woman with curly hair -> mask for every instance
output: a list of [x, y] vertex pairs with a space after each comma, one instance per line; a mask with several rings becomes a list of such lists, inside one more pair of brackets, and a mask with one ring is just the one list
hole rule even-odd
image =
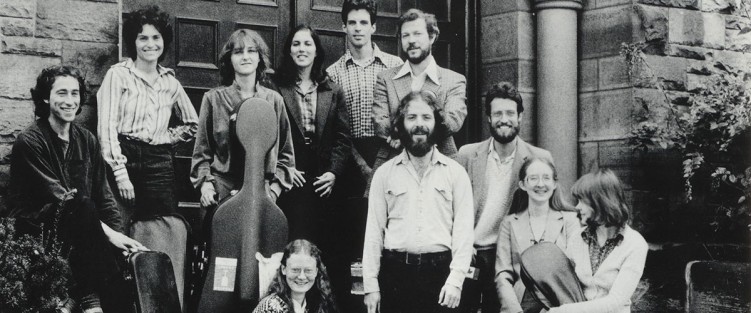
[[270, 286], [268, 295], [260, 301], [253, 313], [329, 313], [338, 312], [332, 293], [326, 268], [321, 259], [321, 251], [312, 243], [303, 239], [298, 239], [288, 244], [285, 249], [281, 260], [281, 264], [273, 281]]

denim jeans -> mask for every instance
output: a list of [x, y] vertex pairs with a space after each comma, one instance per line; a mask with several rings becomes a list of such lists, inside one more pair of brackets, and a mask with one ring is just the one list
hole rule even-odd
[[[170, 145], [151, 145], [138, 141], [121, 138], [120, 145], [122, 152], [127, 158], [126, 168], [135, 192], [135, 206], [126, 208], [123, 217], [126, 225], [132, 220], [142, 220], [175, 213], [177, 205], [175, 173], [174, 168], [174, 148]], [[118, 194], [116, 184], [112, 184], [114, 193]]]
[[379, 281], [381, 297], [381, 313], [414, 313], [423, 312], [427, 313], [444, 312], [457, 312], [457, 309], [449, 309], [440, 305], [438, 301], [440, 292], [446, 281], [450, 272], [451, 257], [435, 261], [421, 262], [417, 264], [407, 264], [403, 260], [392, 258], [385, 255], [381, 258], [381, 266], [379, 276]]

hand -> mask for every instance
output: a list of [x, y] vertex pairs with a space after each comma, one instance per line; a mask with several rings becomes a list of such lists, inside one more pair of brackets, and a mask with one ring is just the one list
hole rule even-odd
[[370, 292], [372, 293], [367, 293], [364, 297], [364, 302], [366, 306], [367, 310], [367, 313], [373, 313], [380, 312], [380, 292]]
[[455, 308], [459, 305], [461, 297], [461, 290], [457, 287], [449, 285], [444, 285], [440, 291], [439, 300], [439, 304], [446, 307], [451, 308]]
[[117, 183], [118, 190], [121, 197], [127, 204], [131, 205], [135, 205], [135, 197], [134, 186], [129, 179], [122, 180]]
[[336, 177], [332, 172], [327, 172], [315, 178], [317, 179], [313, 184], [314, 187], [319, 186], [319, 187], [315, 189], [315, 192], [319, 194], [320, 197], [326, 197], [330, 195], [332, 190], [335, 183]]
[[149, 251], [149, 249], [144, 246], [139, 242], [123, 234], [112, 229], [107, 225], [100, 222], [103, 230], [109, 242], [114, 246], [123, 251], [123, 255], [127, 255], [130, 253], [141, 251]]
[[394, 139], [388, 136], [387, 141], [392, 148], [397, 149], [401, 148], [401, 144], [399, 139]]
[[304, 177], [304, 172], [298, 170], [293, 168], [291, 171], [292, 176], [291, 174], [292, 183], [294, 187], [303, 187], [306, 182], [306, 181]]
[[213, 206], [217, 204], [216, 196], [216, 192], [212, 183], [210, 182], [203, 182], [201, 189], [201, 196], [200, 201], [201, 207], [206, 208]]

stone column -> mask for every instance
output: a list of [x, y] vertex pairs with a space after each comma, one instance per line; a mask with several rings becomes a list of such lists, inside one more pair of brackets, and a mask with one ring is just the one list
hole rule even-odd
[[578, 10], [582, 9], [581, 0], [535, 0], [537, 43], [537, 144], [551, 151], [558, 171], [560, 186], [566, 192], [577, 178], [578, 160], [578, 82], [577, 68], [578, 62], [577, 45], [578, 41], [577, 36], [578, 31], [577, 22]]

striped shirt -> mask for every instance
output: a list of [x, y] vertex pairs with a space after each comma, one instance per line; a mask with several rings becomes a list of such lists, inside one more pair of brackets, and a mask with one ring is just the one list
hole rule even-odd
[[[98, 112], [98, 124], [97, 131], [104, 160], [112, 168], [117, 182], [129, 179], [125, 165], [128, 159], [122, 153], [118, 139], [119, 135], [153, 145], [168, 144], [191, 140], [197, 130], [198, 115], [182, 86], [175, 77], [174, 71], [158, 65], [159, 75], [152, 85], [133, 69], [135, 65], [132, 59], [128, 59], [112, 66], [108, 71], [97, 94]], [[168, 124], [174, 114], [183, 124], [169, 129]]]
[[326, 70], [332, 81], [342, 86], [345, 96], [345, 102], [350, 118], [351, 133], [353, 138], [374, 137], [375, 135], [372, 118], [372, 105], [374, 101], [374, 90], [377, 74], [385, 69], [402, 65], [404, 63], [399, 57], [383, 52], [373, 43], [374, 52], [372, 58], [362, 63], [357, 63], [353, 58], [351, 53], [348, 48], [344, 55]]

